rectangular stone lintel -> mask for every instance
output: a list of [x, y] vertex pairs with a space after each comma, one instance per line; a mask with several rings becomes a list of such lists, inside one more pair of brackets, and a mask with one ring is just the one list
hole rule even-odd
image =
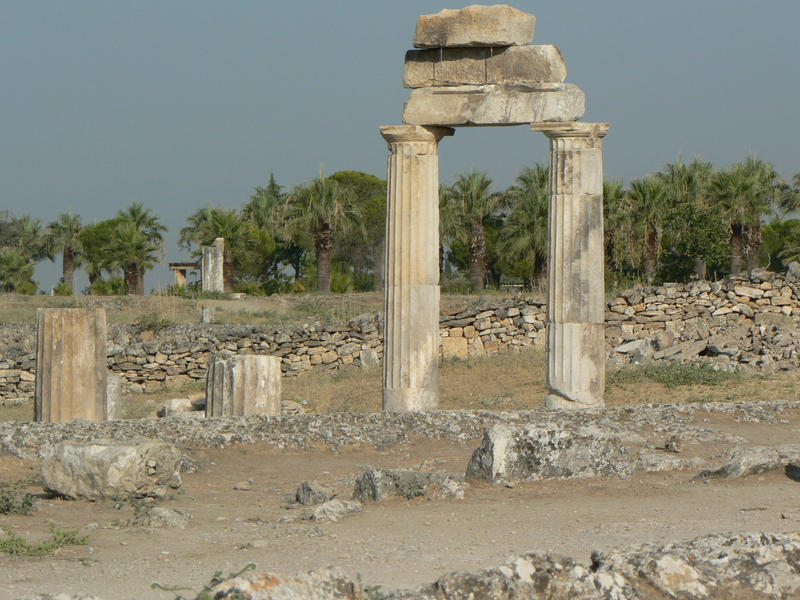
[[582, 90], [573, 84], [565, 83], [544, 83], [533, 85], [497, 85], [493, 84], [477, 86], [433, 87], [414, 89], [404, 109], [402, 122], [413, 125], [475, 126], [498, 125], [518, 125], [539, 122], [561, 122], [578, 120], [585, 112], [585, 96]]
[[418, 50], [411, 50], [406, 53], [404, 76], [404, 87], [411, 88], [493, 84], [512, 84], [563, 83], [566, 78], [566, 66], [560, 51], [555, 45], [537, 45], [494, 48], [457, 48]]

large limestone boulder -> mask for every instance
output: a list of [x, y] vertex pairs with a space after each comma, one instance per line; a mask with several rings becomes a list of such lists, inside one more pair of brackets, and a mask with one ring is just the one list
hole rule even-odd
[[222, 582], [208, 591], [208, 596], [217, 600], [231, 600], [245, 598], [249, 600], [361, 600], [365, 597], [360, 585], [337, 568], [330, 567], [283, 577], [268, 573], [244, 575]]
[[492, 482], [557, 478], [577, 478], [601, 476], [629, 476], [632, 470], [632, 461], [618, 436], [593, 428], [570, 428], [561, 426], [532, 424], [523, 426], [497, 425], [485, 430], [483, 441], [473, 454], [467, 468], [466, 476], [468, 480], [486, 480]]
[[732, 448], [724, 464], [718, 468], [706, 470], [700, 473], [699, 478], [723, 478], [730, 479], [777, 470], [785, 469], [792, 466], [800, 465], [800, 444], [785, 444], [780, 446], [770, 447], [762, 447]]
[[524, 45], [533, 41], [536, 22], [535, 16], [506, 5], [483, 6], [479, 5], [471, 5], [461, 9], [445, 9], [435, 14], [421, 15], [418, 20], [414, 36], [413, 46], [417, 48], [428, 48], [474, 46], [501, 46]]
[[403, 112], [403, 122], [412, 125], [438, 126], [505, 125], [517, 125], [541, 122], [554, 122], [575, 121], [585, 113], [585, 94], [577, 85], [566, 83], [543, 83], [529, 86], [519, 86], [491, 84], [483, 85], [467, 85], [451, 87], [426, 87], [412, 90]]
[[160, 497], [165, 495], [169, 488], [177, 488], [181, 486], [180, 469], [181, 454], [177, 448], [165, 442], [156, 440], [144, 440], [137, 442], [118, 442], [110, 441], [64, 442], [56, 446], [52, 454], [44, 459], [42, 466], [43, 487], [47, 491], [73, 499], [82, 498], [92, 500], [100, 498], [110, 498], [122, 495]]
[[411, 50], [406, 53], [404, 73], [404, 86], [410, 88], [492, 84], [497, 83], [529, 85], [540, 83], [560, 83], [565, 81], [567, 72], [565, 62], [559, 49], [553, 45], [539, 45], [535, 46], [518, 46], [503, 48], [458, 48], [419, 50]]

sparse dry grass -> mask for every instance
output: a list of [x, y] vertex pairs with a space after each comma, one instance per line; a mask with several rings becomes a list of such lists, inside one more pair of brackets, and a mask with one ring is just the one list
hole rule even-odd
[[[444, 360], [439, 371], [440, 409], [499, 410], [525, 410], [543, 406], [546, 393], [545, 365], [544, 354], [534, 349], [517, 353], [506, 353], [467, 360]], [[692, 384], [674, 380], [674, 368], [668, 363], [652, 366], [626, 367], [624, 376], [611, 375], [605, 394], [606, 406], [636, 405], [645, 403], [753, 401], [764, 400], [795, 400], [800, 392], [800, 373], [788, 372], [770, 376], [738, 375], [714, 383], [697, 384], [689, 374]], [[282, 383], [282, 398], [302, 403], [309, 413], [330, 413], [343, 412], [366, 413], [381, 410], [381, 369], [347, 366], [337, 371], [315, 371], [285, 378]], [[124, 398], [122, 417], [127, 418], [153, 417], [166, 399], [202, 393], [203, 382], [195, 382], [172, 390], [164, 388], [154, 392], [130, 395]], [[33, 419], [33, 406], [30, 402], [20, 407], [0, 407], [0, 421]], [[668, 385], [654, 380], [653, 368], [666, 370]]]

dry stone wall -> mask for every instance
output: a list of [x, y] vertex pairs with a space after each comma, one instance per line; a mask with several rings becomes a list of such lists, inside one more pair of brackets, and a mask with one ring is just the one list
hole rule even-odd
[[[719, 282], [698, 282], [631, 289], [607, 302], [605, 328], [607, 354], [618, 363], [648, 360], [708, 361], [722, 368], [748, 367], [763, 371], [794, 369], [800, 366], [800, 278], [760, 271]], [[128, 325], [108, 328], [108, 370], [118, 374], [133, 389], [151, 389], [164, 384], [205, 379], [209, 360], [216, 353], [280, 355], [283, 376], [291, 376], [314, 369], [337, 369], [344, 365], [378, 366], [383, 357], [382, 318], [378, 315], [368, 315], [351, 322], [280, 330], [266, 327], [198, 324], [171, 326], [155, 332]], [[529, 299], [489, 299], [481, 305], [440, 317], [440, 348], [444, 357], [465, 358], [533, 348], [544, 349], [545, 303]], [[35, 328], [33, 324], [7, 324], [0, 327], [0, 403], [21, 402], [33, 396], [35, 375]]]

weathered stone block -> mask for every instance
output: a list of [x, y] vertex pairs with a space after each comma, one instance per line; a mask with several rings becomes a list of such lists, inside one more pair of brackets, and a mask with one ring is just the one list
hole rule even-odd
[[529, 44], [534, 39], [536, 16], [505, 5], [484, 6], [478, 5], [471, 5], [461, 9], [444, 9], [438, 13], [420, 16], [415, 31], [413, 45], [418, 48], [456, 47], [463, 46], [505, 46]]
[[42, 472], [43, 486], [45, 490], [73, 499], [82, 498], [93, 500], [99, 498], [109, 498], [122, 495], [161, 497], [167, 493], [167, 488], [176, 488], [181, 485], [180, 472], [181, 453], [173, 446], [162, 441], [145, 440], [139, 443], [131, 442], [99, 441], [91, 442], [65, 442], [57, 445], [52, 454], [43, 461]]
[[573, 84], [563, 83], [544, 83], [528, 86], [515, 86], [491, 84], [476, 86], [432, 87], [413, 90], [403, 112], [403, 122], [413, 125], [469, 126], [476, 125], [516, 125], [540, 122], [560, 122], [575, 121], [585, 113], [585, 95], [582, 90]]
[[592, 428], [570, 428], [532, 424], [519, 427], [496, 425], [485, 430], [483, 441], [473, 454], [469, 463], [466, 474], [467, 479], [481, 479], [493, 482], [521, 480], [537, 480], [551, 478], [578, 478], [600, 476], [629, 476], [632, 469], [632, 462], [619, 437], [604, 431]]
[[240, 355], [227, 358], [215, 358], [209, 365], [206, 387], [206, 417], [234, 415], [240, 416], [259, 415], [281, 415], [280, 397], [281, 393], [281, 359], [276, 356], [252, 355]]
[[50, 309], [39, 309], [37, 315], [37, 336], [35, 398], [35, 421], [59, 422], [81, 419], [92, 421], [103, 421], [106, 417], [107, 371], [106, 358], [106, 315], [103, 309], [54, 308]]
[[467, 359], [469, 355], [469, 344], [467, 338], [463, 337], [446, 337], [441, 340], [442, 344], [443, 358], [450, 358]]
[[566, 80], [566, 66], [560, 51], [555, 45], [541, 45], [539, 46], [517, 46], [505, 48], [462, 48], [419, 50], [411, 50], [406, 53], [404, 75], [404, 86], [410, 88], [469, 85], [498, 84], [511, 84], [534, 85], [540, 83], [560, 83]]

